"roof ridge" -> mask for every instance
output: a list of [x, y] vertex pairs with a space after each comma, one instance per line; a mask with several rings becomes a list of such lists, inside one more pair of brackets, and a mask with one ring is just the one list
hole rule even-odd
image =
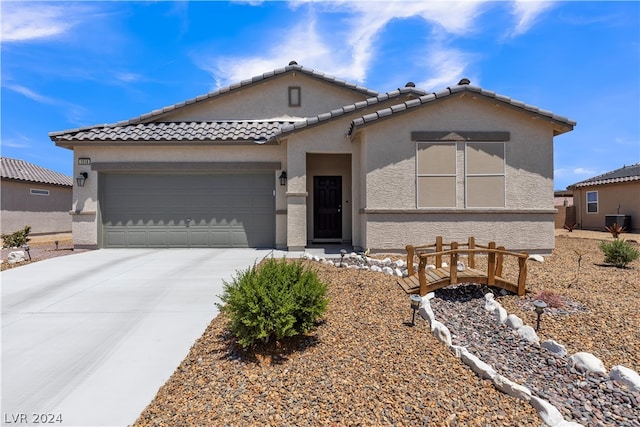
[[293, 71], [301, 72], [311, 77], [319, 79], [368, 95], [376, 95], [380, 93], [367, 88], [335, 77], [331, 75], [317, 71], [313, 69], [299, 65], [295, 61], [291, 61], [286, 67], [278, 68], [224, 87], [180, 102], [163, 107], [130, 119], [124, 120], [109, 124], [100, 124], [91, 126], [87, 126], [49, 133], [50, 138], [63, 134], [77, 132], [99, 127], [109, 127], [140, 123], [190, 105], [225, 94], [250, 85]]
[[385, 117], [389, 116], [397, 112], [404, 111], [457, 93], [466, 92], [473, 92], [496, 100], [552, 119], [563, 123], [570, 126], [575, 126], [576, 122], [566, 117], [557, 115], [547, 110], [515, 100], [507, 96], [472, 85], [468, 84], [457, 84], [435, 92], [426, 93], [418, 98], [409, 100], [400, 104], [394, 105], [367, 115], [361, 117], [353, 121], [347, 134], [351, 135], [355, 127], [360, 126], [366, 123]]

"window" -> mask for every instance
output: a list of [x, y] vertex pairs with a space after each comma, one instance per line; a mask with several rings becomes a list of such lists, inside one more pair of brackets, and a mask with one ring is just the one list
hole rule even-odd
[[598, 192], [596, 191], [588, 191], [586, 194], [586, 203], [587, 213], [598, 213]]
[[450, 142], [442, 143], [438, 142], [417, 142], [417, 208], [456, 207], [456, 142]]
[[32, 195], [36, 195], [49, 196], [49, 190], [37, 189], [30, 189], [30, 194]]
[[505, 207], [505, 146], [503, 142], [474, 142], [466, 144], [466, 206], [483, 208], [494, 207]]
[[298, 86], [293, 86], [288, 88], [288, 97], [289, 107], [300, 107], [301, 105], [301, 88]]

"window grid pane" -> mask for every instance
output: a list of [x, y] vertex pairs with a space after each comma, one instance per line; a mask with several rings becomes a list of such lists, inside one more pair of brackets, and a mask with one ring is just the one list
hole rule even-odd
[[417, 208], [456, 207], [456, 176], [457, 172], [456, 163], [456, 146], [455, 142], [440, 143], [438, 142], [419, 142], [417, 145], [417, 166], [416, 170], [417, 174]]
[[466, 144], [465, 156], [466, 164], [465, 191], [466, 189], [466, 206], [486, 208], [494, 207], [499, 208], [506, 207], [506, 193], [505, 188], [506, 184], [505, 163], [505, 144], [502, 142], [493, 142], [471, 143]]

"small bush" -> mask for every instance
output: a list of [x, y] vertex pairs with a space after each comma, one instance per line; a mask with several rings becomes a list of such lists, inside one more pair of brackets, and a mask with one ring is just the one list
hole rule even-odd
[[23, 230], [19, 230], [11, 234], [2, 234], [1, 236], [3, 243], [3, 248], [7, 248], [20, 247], [27, 244], [30, 240], [29, 236], [31, 228], [28, 224]]
[[277, 341], [308, 332], [327, 310], [328, 300], [325, 296], [328, 287], [319, 280], [316, 273], [303, 265], [301, 260], [288, 262], [284, 257], [280, 262], [271, 258], [258, 267], [254, 266], [240, 273], [229, 283], [224, 281], [224, 293], [220, 297], [223, 303], [216, 305], [230, 317], [230, 330], [240, 344], [245, 348], [254, 344], [259, 340], [266, 343], [273, 338]]
[[612, 264], [617, 267], [626, 267], [627, 265], [640, 257], [640, 252], [636, 249], [627, 241], [619, 239], [616, 239], [612, 241], [602, 241], [600, 244], [600, 248], [605, 256], [604, 263]]

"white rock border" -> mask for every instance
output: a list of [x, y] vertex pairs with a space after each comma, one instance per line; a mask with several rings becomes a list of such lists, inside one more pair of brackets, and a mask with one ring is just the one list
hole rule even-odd
[[[520, 385], [497, 373], [492, 366], [482, 361], [465, 347], [452, 345], [450, 330], [441, 322], [436, 319], [430, 302], [435, 296], [434, 291], [422, 297], [419, 312], [420, 316], [429, 323], [431, 333], [441, 342], [448, 346], [456, 356], [480, 377], [484, 379], [490, 379], [496, 389], [508, 395], [529, 403], [536, 411], [545, 424], [551, 427], [584, 427], [579, 423], [565, 420], [559, 410], [548, 401], [533, 395], [527, 387]], [[507, 325], [532, 344], [537, 344], [563, 359], [567, 354], [566, 348], [553, 340], [547, 340], [540, 344], [540, 340], [532, 326], [524, 325], [522, 320], [514, 314], [508, 314], [502, 305], [496, 301], [493, 293], [489, 292], [485, 294], [485, 310], [493, 313], [496, 321]], [[631, 390], [640, 391], [640, 376], [637, 372], [620, 365], [613, 367], [608, 375], [603, 362], [591, 353], [583, 352], [578, 352], [568, 358], [569, 362], [578, 370], [588, 373], [595, 373], [608, 376]], [[402, 260], [392, 261], [388, 258], [382, 260], [366, 257], [367, 267], [349, 266], [348, 268], [362, 269], [402, 277], [407, 275], [406, 263]], [[302, 258], [340, 267], [339, 263], [304, 252]], [[345, 255], [345, 258], [362, 258], [360, 254], [352, 253]]]

